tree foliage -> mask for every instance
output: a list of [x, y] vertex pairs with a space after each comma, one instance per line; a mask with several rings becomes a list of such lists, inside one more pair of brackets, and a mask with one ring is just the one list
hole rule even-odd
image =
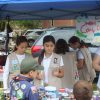
[[11, 25], [12, 27], [15, 26], [16, 28], [16, 26], [23, 29], [23, 28], [28, 29], [32, 29], [41, 27], [41, 21], [39, 20], [21, 20], [23, 21], [19, 20], [21, 21], [11, 21]]
[[[42, 25], [40, 20], [13, 20], [15, 21], [10, 21], [10, 26], [14, 29], [18, 28], [17, 29], [19, 28], [20, 29], [31, 29], [40, 28]], [[0, 31], [4, 31], [5, 27], [5, 24], [8, 22], [5, 20], [1, 20], [0, 23]]]
[[4, 31], [5, 27], [5, 21], [4, 20], [0, 20], [0, 31]]

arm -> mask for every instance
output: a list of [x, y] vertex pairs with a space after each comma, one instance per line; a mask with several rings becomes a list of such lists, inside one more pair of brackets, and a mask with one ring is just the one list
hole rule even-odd
[[64, 64], [62, 56], [61, 57], [60, 65], [58, 77], [61, 78], [64, 76], [64, 67], [63, 69]]
[[52, 74], [57, 77], [60, 78], [62, 78], [64, 75], [64, 69], [62, 68], [57, 68], [53, 70]]
[[4, 89], [7, 89], [8, 87], [8, 83], [7, 85], [8, 81], [7, 83], [8, 79], [9, 73], [9, 58], [7, 57], [6, 63], [4, 68], [3, 79], [3, 83]]
[[82, 69], [84, 67], [84, 63], [85, 63], [84, 59], [78, 59], [77, 65], [78, 69]]
[[93, 59], [93, 66], [95, 70], [100, 71], [100, 56], [99, 55], [95, 55]]
[[77, 65], [78, 69], [82, 69], [84, 66], [85, 61], [83, 53], [82, 53], [79, 49], [77, 57], [78, 58], [77, 63]]
[[59, 68], [58, 77], [61, 78], [64, 76], [64, 69], [63, 68]]
[[61, 56], [60, 67], [55, 69], [54, 68], [53, 75], [59, 78], [62, 78], [64, 75], [64, 68], [63, 67], [64, 65], [62, 57]]
[[39, 93], [38, 92], [34, 93], [34, 90], [30, 89], [29, 93], [28, 97], [29, 95], [28, 100], [39, 100]]

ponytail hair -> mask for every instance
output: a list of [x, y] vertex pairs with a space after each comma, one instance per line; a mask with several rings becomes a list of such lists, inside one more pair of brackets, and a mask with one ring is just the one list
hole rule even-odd
[[42, 60], [43, 61], [45, 51], [44, 48], [41, 52], [41, 54], [40, 54], [38, 59], [38, 63], [41, 65]]

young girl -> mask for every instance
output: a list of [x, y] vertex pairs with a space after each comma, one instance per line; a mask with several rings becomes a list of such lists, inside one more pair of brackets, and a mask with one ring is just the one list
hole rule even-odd
[[78, 51], [78, 55], [77, 53], [78, 59], [78, 64], [77, 65], [79, 69], [80, 80], [85, 80], [90, 82], [94, 82], [93, 81], [96, 76], [96, 74], [92, 64], [92, 59], [91, 54], [85, 42], [83, 41], [81, 41], [80, 44], [80, 49]]
[[75, 52], [69, 52], [69, 48], [67, 42], [63, 39], [59, 39], [56, 43], [55, 47], [55, 51], [56, 53], [61, 55], [63, 59], [64, 65], [64, 73], [65, 71], [64, 76], [61, 80], [62, 80], [62, 88], [67, 88], [65, 87], [70, 88], [72, 89], [74, 84], [79, 80], [78, 71], [76, 64], [76, 59]]
[[16, 41], [16, 44], [14, 52], [9, 55], [8, 55], [5, 66], [4, 70], [3, 79], [4, 91], [6, 92], [8, 90], [9, 86], [9, 80], [17, 74], [21, 73], [20, 72], [20, 65], [22, 61], [24, 58], [29, 56], [29, 54], [26, 54], [25, 51], [28, 45], [28, 41], [27, 40], [24, 36], [19, 36]]
[[69, 41], [70, 46], [75, 50], [76, 48], [77, 52], [76, 50], [77, 60], [77, 66], [79, 74], [79, 79], [81, 80], [90, 81], [88, 82], [93, 82], [93, 81], [96, 76], [95, 70], [94, 69], [92, 65], [92, 61], [91, 54], [89, 50], [86, 45], [87, 44], [83, 42], [85, 41], [80, 41], [80, 39], [78, 37], [74, 36], [70, 38]]
[[44, 49], [38, 59], [39, 64], [43, 65], [44, 67], [44, 81], [45, 85], [49, 85], [57, 87], [57, 89], [61, 88], [61, 79], [59, 78], [62, 78], [64, 74], [63, 65], [64, 65], [63, 62], [62, 57], [59, 55], [54, 53], [55, 44], [55, 40], [53, 36], [49, 35], [47, 36], [45, 36], [43, 40], [43, 43]]

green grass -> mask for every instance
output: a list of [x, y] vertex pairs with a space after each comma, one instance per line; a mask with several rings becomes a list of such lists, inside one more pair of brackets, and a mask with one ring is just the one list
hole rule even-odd
[[4, 97], [3, 88], [0, 88], [0, 100], [4, 100]]
[[96, 84], [93, 84], [93, 90], [97, 90], [97, 88]]
[[3, 82], [0, 81], [0, 88], [3, 88]]

